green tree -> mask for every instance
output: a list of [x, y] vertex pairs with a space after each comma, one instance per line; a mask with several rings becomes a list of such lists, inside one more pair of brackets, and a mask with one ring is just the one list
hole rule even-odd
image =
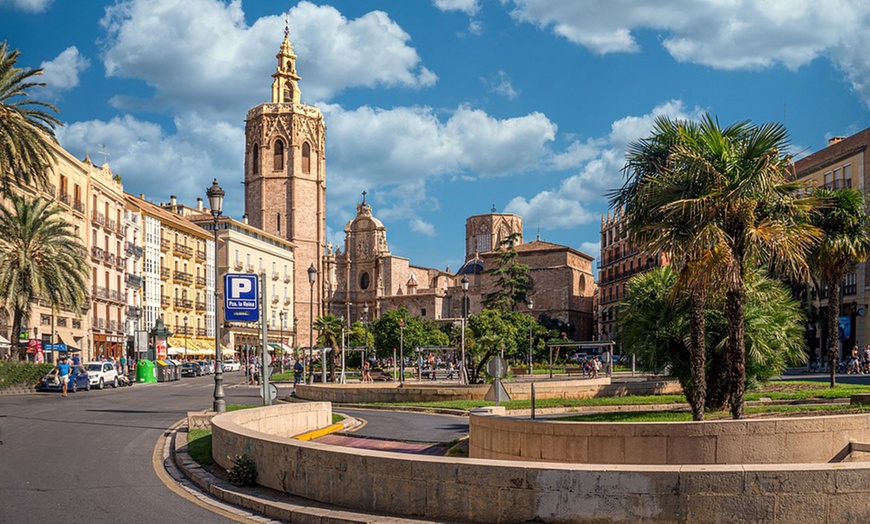
[[319, 345], [332, 348], [332, 350], [328, 356], [324, 356], [323, 361], [324, 363], [328, 362], [328, 367], [330, 375], [334, 378], [335, 374], [336, 361], [340, 354], [342, 329], [342, 320], [331, 314], [326, 314], [316, 319], [314, 327], [318, 332], [317, 342]]
[[519, 240], [519, 233], [512, 233], [500, 243], [497, 253], [496, 266], [486, 271], [495, 278], [495, 291], [487, 294], [484, 300], [485, 307], [498, 309], [502, 311], [515, 311], [518, 303], [525, 302], [531, 281], [529, 276], [530, 266], [518, 262], [518, 255], [515, 247]]
[[[88, 301], [87, 284], [90, 271], [85, 249], [69, 223], [61, 217], [61, 209], [48, 201], [11, 195], [7, 205], [0, 207], [0, 305], [12, 313], [12, 335], [16, 338], [25, 320], [30, 318], [32, 301], [43, 298], [56, 310], [62, 306], [79, 314]], [[14, 353], [16, 360], [21, 358], [16, 344]]]
[[46, 111], [57, 112], [56, 108], [50, 104], [29, 98], [27, 90], [45, 83], [34, 82], [33, 78], [42, 74], [42, 69], [24, 70], [16, 67], [20, 51], [10, 49], [5, 41], [0, 44], [0, 193], [8, 194], [12, 186], [33, 186], [39, 189], [47, 188], [49, 171], [55, 158], [55, 154], [49, 142], [54, 140], [54, 128], [61, 123], [54, 115]]
[[[688, 292], [679, 290], [677, 271], [670, 267], [662, 267], [634, 277], [629, 281], [629, 292], [623, 302], [619, 321], [622, 328], [621, 338], [629, 352], [638, 356], [638, 361], [642, 368], [657, 372], [666, 371], [680, 382], [689, 403], [693, 402], [693, 373], [689, 351]], [[786, 285], [765, 276], [758, 270], [748, 273], [746, 315], [747, 381], [751, 384], [766, 380], [781, 373], [787, 365], [798, 363], [805, 359], [802, 336], [804, 316], [799, 303], [791, 298], [791, 293]], [[707, 409], [716, 410], [726, 405], [731, 387], [728, 363], [723, 354], [726, 349], [729, 327], [723, 308], [725, 297], [724, 289], [711, 296], [704, 313], [706, 319], [707, 383], [705, 404]]]
[[[466, 357], [470, 374], [469, 380], [473, 383], [482, 381], [482, 372], [487, 361], [495, 354], [500, 354], [503, 349], [507, 356], [517, 352], [518, 324], [511, 313], [489, 308], [485, 308], [480, 314], [469, 317], [466, 333]], [[470, 331], [471, 337], [468, 337]]]
[[[704, 289], [698, 283], [710, 278], [726, 287], [724, 309], [728, 323], [728, 336], [724, 355], [728, 362], [731, 413], [734, 418], [742, 417], [746, 372], [745, 316], [747, 272], [758, 265], [766, 266], [782, 274], [808, 278], [807, 258], [810, 250], [819, 237], [818, 230], [808, 222], [815, 200], [796, 196], [804, 185], [790, 180], [791, 158], [781, 153], [788, 147], [787, 132], [781, 124], [755, 124], [740, 122], [724, 128], [708, 114], [697, 124], [677, 122], [661, 126], [674, 139], [667, 144], [666, 159], [654, 168], [657, 172], [641, 190], [633, 192], [630, 183], [613, 202], [626, 204], [627, 217], [637, 209], [653, 211], [646, 219], [639, 216], [637, 228], [683, 225], [685, 242], [671, 242], [683, 257], [687, 289]], [[699, 322], [704, 305], [696, 303], [690, 316]], [[693, 337], [699, 337], [699, 331], [692, 329]]]
[[824, 210], [814, 216], [813, 222], [823, 232], [824, 237], [813, 253], [812, 261], [822, 282], [827, 287], [827, 327], [828, 357], [830, 361], [830, 386], [835, 387], [835, 369], [839, 352], [838, 329], [838, 316], [840, 308], [840, 286], [853, 264], [866, 260], [870, 253], [869, 220], [866, 214], [863, 193], [854, 189], [843, 189], [837, 190], [819, 189], [814, 192], [814, 196], [825, 203]]

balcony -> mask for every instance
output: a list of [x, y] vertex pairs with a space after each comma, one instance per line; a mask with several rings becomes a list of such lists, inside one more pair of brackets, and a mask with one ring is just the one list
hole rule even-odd
[[176, 326], [174, 329], [176, 335], [191, 336], [193, 335], [194, 330], [193, 326], [186, 326], [182, 325]]
[[207, 258], [205, 250], [196, 250], [195, 255], [195, 259], [198, 261], [202, 262], [206, 261]]
[[45, 186], [45, 190], [52, 198], [56, 198], [57, 192], [57, 188], [54, 184], [48, 184]]
[[130, 288], [137, 289], [141, 288], [142, 282], [142, 278], [136, 275], [127, 272], [125, 279], [126, 286]]
[[108, 323], [107, 323], [106, 319], [100, 318], [94, 318], [92, 322], [92, 327], [96, 329], [105, 329]]
[[171, 247], [171, 243], [168, 239], [162, 238], [160, 240], [160, 247], [161, 251], [165, 252], [169, 251]]
[[234, 267], [234, 270], [239, 271], [243, 270], [244, 266], [243, 265], [240, 261], [236, 261], [233, 267]]
[[92, 222], [96, 224], [104, 227], [106, 222], [106, 219], [104, 214], [96, 211], [92, 213]]
[[111, 231], [115, 232], [119, 231], [116, 221], [112, 219], [107, 219], [107, 228]]
[[74, 210], [82, 214], [85, 214], [85, 206], [83, 201], [79, 200], [74, 200], [73, 205]]
[[104, 253], [103, 249], [96, 246], [93, 246], [91, 252], [93, 258], [102, 260], [104, 257]]
[[189, 258], [193, 257], [193, 249], [183, 244], [179, 243], [174, 243], [174, 251], [178, 254], [184, 257]]
[[161, 295], [161, 307], [167, 307], [171, 304], [169, 295]]
[[143, 248], [134, 244], [128, 241], [125, 244], [125, 252], [128, 256], [132, 256], [137, 259], [141, 258], [143, 256], [144, 252]]
[[199, 327], [197, 328], [196, 329], [196, 336], [200, 337], [204, 337], [207, 335], [207, 331], [206, 328], [203, 328]]
[[93, 286], [93, 298], [101, 300], [109, 300], [109, 291], [107, 288], [100, 286]]
[[283, 280], [285, 284], [288, 283], [290, 283], [291, 279], [291, 276], [285, 274]]
[[175, 298], [173, 303], [175, 308], [188, 309], [193, 309], [193, 301], [189, 300], [190, 299]]
[[115, 320], [112, 320], [108, 321], [108, 330], [111, 331], [122, 331], [122, 326], [121, 322]]
[[246, 268], [246, 272], [250, 273], [254, 273], [254, 266], [252, 265], [248, 265]]
[[104, 251], [104, 260], [107, 264], [111, 265], [115, 265], [116, 263], [116, 256], [113, 254], [106, 251]]
[[190, 273], [175, 270], [174, 275], [174, 280], [184, 283], [189, 284], [193, 282], [193, 275]]
[[274, 304], [276, 304], [279, 302], [280, 298], [276, 295], [271, 298], [271, 302]]
[[292, 301], [293, 300], [289, 297], [285, 297], [284, 300], [284, 305], [290, 305]]
[[170, 278], [171, 272], [171, 271], [168, 267], [162, 266], [160, 268], [160, 276], [162, 280], [166, 280]]
[[199, 300], [195, 301], [195, 306], [198, 311], [204, 311], [206, 308], [206, 302], [203, 300]]
[[272, 280], [276, 281], [280, 279], [280, 274], [277, 272], [273, 272], [272, 275]]
[[201, 276], [197, 276], [196, 278], [195, 276], [195, 285], [198, 287], [204, 287], [207, 285], [206, 280], [206, 278]]
[[82, 321], [77, 319], [73, 319], [71, 322], [72, 328], [75, 329], [81, 329], [82, 327]]
[[133, 319], [139, 319], [142, 314], [142, 308], [134, 306], [128, 306], [126, 309], [126, 314], [128, 318]]
[[71, 206], [72, 198], [70, 194], [68, 193], [63, 192], [59, 192], [58, 195], [58, 200], [64, 204]]
[[118, 269], [123, 271], [126, 267], [126, 261], [127, 259], [120, 254], [118, 254], [115, 260], [115, 264]]

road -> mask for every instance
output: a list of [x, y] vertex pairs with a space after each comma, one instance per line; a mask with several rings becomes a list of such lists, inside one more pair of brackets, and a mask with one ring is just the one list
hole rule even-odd
[[332, 409], [338, 413], [346, 414], [358, 419], [366, 420], [367, 424], [359, 430], [352, 432], [354, 436], [394, 440], [408, 442], [439, 443], [451, 442], [468, 435], [468, 418], [459, 416], [387, 411], [382, 410], [353, 409], [336, 406]]
[[[0, 523], [36, 523], [53, 522], [76, 523], [158, 522], [188, 523], [234, 522], [179, 496], [163, 483], [152, 465], [155, 444], [166, 429], [185, 417], [187, 412], [212, 407], [213, 377], [205, 376], [168, 383], [140, 384], [126, 388], [80, 391], [63, 399], [59, 393], [43, 393], [0, 397]], [[261, 403], [256, 389], [235, 386], [245, 380], [242, 373], [225, 373], [225, 390], [227, 403]]]

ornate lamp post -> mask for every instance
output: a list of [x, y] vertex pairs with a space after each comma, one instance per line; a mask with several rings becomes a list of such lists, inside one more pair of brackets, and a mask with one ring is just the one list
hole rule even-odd
[[363, 317], [362, 321], [365, 329], [365, 339], [363, 353], [363, 360], [361, 364], [363, 375], [364, 373], [364, 365], [366, 361], [368, 345], [368, 317], [369, 307], [366, 302], [363, 306]]
[[461, 330], [461, 358], [460, 383], [467, 384], [466, 364], [465, 353], [465, 326], [468, 312], [467, 311], [467, 293], [469, 285], [469, 279], [464, 274], [460, 282], [461, 282], [463, 293], [462, 313]]
[[188, 344], [187, 338], [188, 334], [188, 317], [186, 314], [184, 317], [184, 321], [185, 349], [184, 358], [186, 362], [188, 358], [187, 352]]
[[314, 342], [313, 337], [313, 290], [317, 277], [317, 270], [313, 263], [312, 263], [307, 271], [310, 285], [309, 331], [309, 382], [313, 385], [313, 346]]
[[279, 312], [280, 326], [280, 334], [279, 343], [281, 352], [280, 367], [281, 372], [283, 373], [284, 349], [283, 337], [284, 321], [285, 313], [283, 310]]
[[226, 412], [226, 405], [224, 400], [222, 358], [220, 349], [219, 292], [219, 269], [218, 258], [219, 254], [218, 241], [218, 224], [222, 211], [222, 205], [225, 194], [215, 178], [211, 187], [207, 189], [207, 196], [214, 221], [214, 294], [215, 316], [215, 364], [214, 379], [215, 383], [213, 408], [215, 412], [220, 413]]
[[532, 314], [533, 306], [533, 302], [530, 298], [528, 301], [528, 307], [530, 315], [529, 343], [528, 364], [528, 373], [531, 378], [533, 371], [533, 363], [532, 340], [532, 333], [534, 318]]
[[403, 318], [398, 318], [398, 325], [400, 329], [400, 350], [399, 371], [400, 375], [399, 379], [400, 383], [404, 381], [404, 356], [403, 333], [405, 325], [405, 322]]
[[299, 359], [298, 350], [299, 345], [298, 342], [298, 318], [294, 316], [293, 323], [294, 349], [294, 359]]

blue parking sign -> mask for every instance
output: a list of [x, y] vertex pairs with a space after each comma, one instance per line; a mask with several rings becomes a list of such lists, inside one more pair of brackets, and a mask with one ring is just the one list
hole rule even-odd
[[225, 287], [224, 291], [225, 303], [225, 319], [229, 321], [256, 322], [259, 318], [259, 293], [258, 276], [254, 274], [237, 274], [227, 273], [225, 277]]

